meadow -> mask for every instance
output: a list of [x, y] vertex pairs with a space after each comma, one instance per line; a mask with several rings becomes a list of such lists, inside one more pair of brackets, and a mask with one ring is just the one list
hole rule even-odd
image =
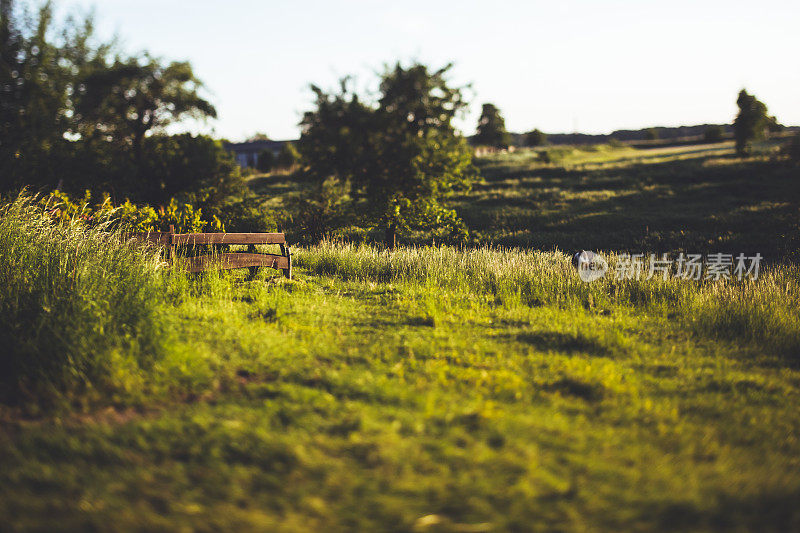
[[[252, 281], [242, 271], [193, 277], [164, 267], [157, 251], [122, 241], [111, 227], [53, 226], [23, 199], [5, 208], [0, 219], [0, 292], [3, 402], [0, 411], [0, 525], [6, 530], [374, 530], [378, 531], [727, 530], [787, 531], [800, 528], [800, 268], [796, 265], [800, 207], [797, 169], [764, 152], [746, 161], [732, 158], [730, 145], [717, 145], [639, 151], [624, 147], [550, 148], [546, 157], [526, 151], [481, 159], [482, 180], [453, 202], [472, 232], [467, 246], [430, 246], [421, 235], [392, 253], [362, 244], [325, 244], [296, 250], [293, 281], [265, 269]], [[622, 253], [761, 253], [766, 259], [757, 280], [616, 279], [612, 274], [590, 284], [581, 281], [570, 263], [571, 252], [585, 248], [602, 251], [613, 267]], [[301, 186], [285, 174], [254, 177], [250, 185], [275, 207]]]

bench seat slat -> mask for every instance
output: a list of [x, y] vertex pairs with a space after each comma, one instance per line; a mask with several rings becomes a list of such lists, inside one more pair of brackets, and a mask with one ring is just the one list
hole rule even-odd
[[282, 233], [194, 233], [192, 234], [174, 234], [172, 237], [172, 243], [178, 245], [197, 245], [220, 244], [286, 244], [285, 235]]
[[289, 269], [289, 257], [272, 254], [234, 253], [224, 253], [213, 255], [205, 255], [194, 257], [180, 258], [176, 260], [185, 264], [188, 272], [199, 272], [214, 268], [223, 269], [232, 269], [250, 267], [266, 267], [278, 269]]

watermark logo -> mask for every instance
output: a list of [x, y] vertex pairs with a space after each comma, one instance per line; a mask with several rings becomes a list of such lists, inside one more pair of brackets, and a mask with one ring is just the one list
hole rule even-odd
[[573, 256], [573, 266], [578, 270], [579, 276], [584, 282], [591, 282], [604, 277], [608, 269], [608, 265], [604, 258], [599, 254], [589, 251], [583, 251]]
[[[750, 256], [741, 253], [737, 255], [721, 253], [705, 254], [687, 254], [681, 253], [673, 259], [667, 253], [658, 257], [654, 254], [620, 254], [612, 272], [615, 280], [636, 279], [650, 279], [657, 276], [663, 279], [704, 280], [716, 281], [734, 279], [741, 280], [747, 278], [754, 280], [758, 279], [762, 257], [760, 253]], [[610, 269], [603, 256], [590, 251], [583, 251], [573, 255], [572, 264], [577, 270], [581, 279], [587, 283], [604, 277]]]

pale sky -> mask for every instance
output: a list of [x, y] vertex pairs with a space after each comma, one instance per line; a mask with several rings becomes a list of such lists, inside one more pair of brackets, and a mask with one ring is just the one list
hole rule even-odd
[[206, 85], [220, 117], [201, 130], [238, 141], [259, 130], [274, 139], [290, 139], [299, 136], [298, 121], [312, 101], [309, 83], [333, 88], [340, 77], [354, 73], [364, 87], [386, 63], [416, 59], [435, 67], [454, 61], [453, 83], [472, 83], [471, 114], [458, 125], [467, 134], [473, 133], [482, 102], [492, 102], [502, 110], [509, 131], [522, 132], [537, 128], [547, 132], [607, 133], [617, 129], [731, 122], [736, 112], [735, 96], [743, 86], [756, 95], [783, 124], [800, 125], [800, 1], [646, 1], [461, 1], [457, 2], [348, 0], [344, 1], [166, 0], [64, 0], [57, 2], [63, 12], [70, 6], [95, 7], [101, 35], [119, 34], [127, 51], [147, 50], [167, 60], [189, 60]]

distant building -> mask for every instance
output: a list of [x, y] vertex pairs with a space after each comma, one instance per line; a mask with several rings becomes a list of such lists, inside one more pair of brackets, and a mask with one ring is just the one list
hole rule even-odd
[[238, 143], [225, 143], [225, 148], [229, 151], [233, 153], [237, 163], [243, 168], [258, 167], [258, 161], [259, 153], [266, 149], [271, 150], [276, 156], [288, 141], [259, 140], [255, 141]]

